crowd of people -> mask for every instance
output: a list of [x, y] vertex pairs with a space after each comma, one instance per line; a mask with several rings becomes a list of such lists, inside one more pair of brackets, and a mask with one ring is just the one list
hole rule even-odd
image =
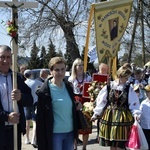
[[[77, 110], [82, 110], [84, 103], [90, 102], [90, 98], [85, 98], [83, 95], [83, 86], [85, 82], [91, 82], [93, 76], [84, 72], [83, 60], [80, 58], [75, 59], [72, 65], [69, 78], [65, 78], [66, 68], [66, 62], [64, 58], [60, 57], [53, 57], [49, 62], [48, 67], [50, 71], [50, 76], [46, 69], [42, 69], [38, 78], [33, 79], [31, 70], [30, 70], [25, 66], [20, 66], [20, 72], [17, 73], [17, 89], [12, 89], [12, 72], [11, 67], [12, 63], [11, 48], [5, 45], [1, 45], [0, 48], [0, 142], [1, 140], [0, 150], [14, 150], [14, 130], [13, 125], [17, 123], [17, 130], [18, 150], [21, 150], [21, 141], [22, 134], [25, 135], [25, 144], [32, 144], [34, 148], [38, 148], [40, 150], [78, 150], [79, 134], [82, 134], [82, 150], [86, 150], [88, 145], [89, 134], [92, 134], [92, 125], [93, 121], [97, 120], [97, 137], [95, 137], [98, 143], [102, 146], [109, 146], [111, 150], [121, 150], [125, 149], [125, 145], [128, 140], [128, 137], [131, 127], [136, 119], [137, 119], [142, 127], [150, 149], [150, 142], [149, 138], [150, 130], [150, 121], [149, 117], [150, 107], [150, 70], [149, 66], [144, 66], [144, 68], [138, 68], [133, 62], [132, 64], [126, 63], [121, 66], [117, 71], [115, 80], [111, 78], [110, 71], [110, 66], [104, 63], [99, 64], [99, 69], [96, 74], [108, 75], [108, 82], [100, 91], [95, 100], [97, 104], [93, 110], [93, 114], [90, 119], [84, 114], [84, 118], [87, 124], [87, 127], [83, 129], [78, 129], [77, 122], [78, 121], [77, 114]], [[32, 120], [33, 132], [32, 139], [30, 139], [30, 128], [31, 122]], [[13, 101], [17, 101], [17, 112], [14, 111], [13, 105]]]

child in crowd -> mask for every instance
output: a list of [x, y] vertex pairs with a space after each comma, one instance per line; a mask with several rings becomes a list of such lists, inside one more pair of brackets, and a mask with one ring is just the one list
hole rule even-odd
[[142, 112], [140, 119], [140, 123], [146, 138], [148, 143], [149, 148], [150, 150], [150, 137], [149, 139], [150, 131], [150, 116], [149, 118], [150, 112], [150, 85], [147, 85], [145, 88], [147, 98], [141, 102], [140, 109]]
[[133, 88], [139, 99], [140, 94], [140, 90], [139, 83], [137, 86], [136, 84]]
[[143, 71], [139, 68], [137, 68], [134, 72], [134, 78], [135, 78], [132, 83], [134, 88], [135, 86], [139, 85], [139, 93], [140, 91], [139, 95], [139, 99], [140, 103], [145, 99], [145, 93], [144, 88], [147, 84], [147, 83], [143, 78]]

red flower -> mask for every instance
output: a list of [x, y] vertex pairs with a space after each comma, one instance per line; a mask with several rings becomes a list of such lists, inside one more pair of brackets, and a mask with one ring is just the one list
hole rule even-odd
[[13, 37], [16, 37], [17, 35], [16, 31], [12, 31], [10, 35]]
[[8, 20], [7, 25], [9, 26], [13, 24], [12, 22]]

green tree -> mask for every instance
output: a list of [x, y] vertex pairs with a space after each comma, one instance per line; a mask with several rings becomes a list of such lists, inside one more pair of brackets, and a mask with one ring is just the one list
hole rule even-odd
[[39, 64], [39, 68], [47, 68], [47, 62], [45, 58], [46, 58], [46, 50], [44, 46], [42, 46], [41, 51], [40, 57], [39, 60], [40, 58]]
[[67, 67], [68, 65], [68, 70], [70, 70], [72, 66], [72, 61], [70, 56], [67, 52], [66, 54], [65, 52], [64, 57], [66, 61]]
[[51, 39], [50, 38], [50, 42], [48, 46], [48, 51], [46, 55], [46, 63], [48, 64], [51, 58], [56, 56], [57, 54], [55, 49], [55, 45], [53, 43]]
[[57, 56], [62, 57], [63, 57], [63, 54], [61, 50], [59, 50], [57, 54]]
[[31, 49], [30, 57], [31, 55], [30, 61], [28, 65], [29, 69], [35, 69], [39, 68], [39, 59], [38, 52], [39, 54], [39, 49], [36, 45], [36, 41], [34, 39], [33, 45]]

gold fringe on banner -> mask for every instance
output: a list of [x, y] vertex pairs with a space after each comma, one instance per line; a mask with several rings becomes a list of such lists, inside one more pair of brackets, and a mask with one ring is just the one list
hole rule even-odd
[[116, 79], [117, 75], [116, 77], [117, 67], [117, 58], [116, 56], [113, 60], [112, 65], [112, 78], [115, 79]]

